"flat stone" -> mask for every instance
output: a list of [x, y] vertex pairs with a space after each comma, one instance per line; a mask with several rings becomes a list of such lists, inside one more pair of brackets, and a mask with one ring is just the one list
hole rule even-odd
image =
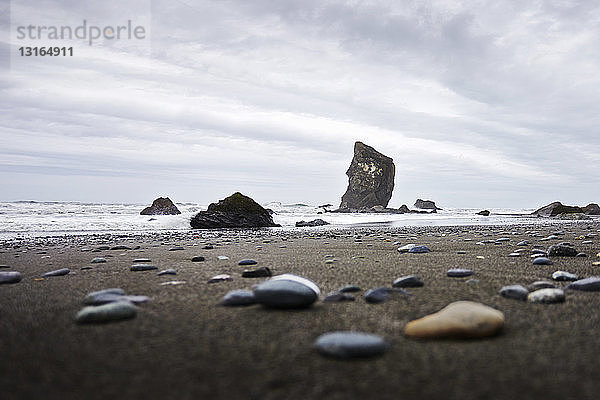
[[450, 277], [466, 277], [470, 276], [474, 274], [474, 271], [469, 269], [455, 268], [447, 270], [447, 276]]
[[418, 246], [417, 244], [407, 244], [403, 246], [402, 246], [397, 249], [398, 252], [403, 253], [408, 253], [410, 249], [411, 249]]
[[212, 245], [206, 245], [202, 248], [205, 250], [215, 249], [214, 248], [214, 246]]
[[174, 246], [176, 247], [172, 247], [167, 251], [179, 251], [184, 250], [184, 247], [180, 246]]
[[157, 273], [157, 276], [170, 275], [176, 275], [177, 273], [175, 269], [168, 269], [161, 271]]
[[0, 284], [11, 284], [20, 282], [22, 280], [22, 276], [20, 272], [14, 271], [0, 271]]
[[565, 289], [569, 289], [585, 291], [600, 291], [600, 277], [595, 276], [575, 281], [568, 285]]
[[577, 253], [576, 256], [577, 257], [583, 258], [587, 257], [587, 254], [583, 252], [579, 252], [581, 253]]
[[190, 260], [193, 262], [201, 262], [205, 261], [205, 257], [201, 256], [195, 256]]
[[238, 262], [238, 265], [243, 266], [255, 265], [259, 263], [255, 260], [251, 259], [243, 259]]
[[512, 252], [514, 253], [511, 253], [507, 256], [510, 257], [520, 257], [521, 255], [521, 254], [517, 252]]
[[161, 286], [174, 286], [181, 285], [186, 283], [186, 281], [179, 281], [175, 280], [177, 281], [169, 281], [160, 283]]
[[118, 301], [98, 306], [89, 306], [85, 307], [76, 314], [75, 321], [82, 324], [89, 323], [102, 323], [118, 321], [135, 318], [137, 311], [137, 307], [128, 301]]
[[530, 293], [528, 296], [527, 300], [532, 303], [556, 303], [565, 301], [565, 295], [563, 289], [553, 288], [543, 288]]
[[374, 357], [383, 355], [390, 346], [383, 338], [377, 335], [358, 332], [346, 331], [339, 331], [324, 334], [318, 337], [314, 345], [318, 352], [324, 356], [342, 359], [359, 358]]
[[519, 300], [526, 301], [529, 293], [528, 289], [521, 285], [509, 285], [502, 287], [500, 291], [500, 295], [507, 298]]
[[347, 285], [337, 290], [340, 292], [345, 293], [358, 292], [362, 290], [359, 286], [355, 285]]
[[365, 292], [364, 297], [366, 302], [374, 304], [382, 303], [390, 299], [390, 294], [395, 293], [400, 293], [406, 296], [409, 294], [405, 290], [398, 288], [379, 287], [377, 288], [370, 289]]
[[524, 241], [520, 241], [518, 244], [517, 242], [517, 246], [527, 246], [531, 243], [529, 241], [525, 240]]
[[91, 292], [86, 295], [83, 302], [88, 305], [95, 304], [95, 300], [98, 296], [107, 295], [105, 294], [121, 295], [125, 295], [125, 291], [123, 289], [119, 288], [108, 288], [110, 289], [106, 289], [98, 291]]
[[418, 245], [420, 246], [415, 246], [409, 249], [408, 252], [409, 253], [414, 253], [418, 254], [423, 253], [427, 253], [431, 251], [427, 246], [423, 245]]
[[2, 269], [11, 268], [7, 265], [2, 264], [1, 266], [0, 264], [0, 269]]
[[217, 259], [222, 261], [229, 260], [229, 257], [225, 256], [224, 256], [220, 255], [222, 256], [217, 256]]
[[323, 300], [323, 302], [338, 302], [355, 301], [355, 296], [349, 293], [345, 293], [341, 292], [337, 291], [339, 292], [333, 292], [326, 296]]
[[249, 290], [238, 289], [240, 290], [233, 290], [229, 292], [222, 298], [221, 305], [226, 306], [247, 306], [251, 305], [256, 304], [254, 293]]
[[131, 272], [132, 271], [143, 271], [154, 270], [158, 269], [157, 267], [151, 264], [135, 264], [130, 267]]
[[108, 261], [105, 258], [101, 257], [96, 257], [91, 260], [91, 263], [105, 263]]
[[133, 263], [150, 263], [151, 261], [151, 259], [147, 258], [137, 258], [133, 260]]
[[124, 245], [117, 245], [112, 247], [111, 246], [110, 250], [132, 250], [132, 248], [128, 246]]
[[556, 286], [553, 282], [547, 281], [536, 281], [534, 282], [528, 286], [530, 291], [535, 291], [540, 289], [549, 288], [556, 288]]
[[84, 304], [89, 305], [99, 305], [117, 302], [122, 301], [126, 301], [137, 304], [146, 302], [150, 301], [150, 298], [146, 296], [130, 295], [119, 294], [111, 293], [103, 293], [101, 294], [97, 294], [94, 296], [87, 296], [84, 300]]
[[577, 255], [578, 251], [574, 248], [565, 244], [560, 244], [554, 245], [549, 247], [547, 252], [549, 256], [569, 256], [573, 257]]
[[242, 277], [247, 278], [269, 277], [273, 276], [271, 270], [267, 267], [258, 267], [260, 268], [250, 269], [244, 270], [242, 273]]
[[307, 279], [291, 274], [283, 274], [270, 279], [257, 285], [254, 290], [254, 294], [257, 302], [267, 307], [287, 309], [288, 308], [303, 308], [311, 305], [319, 298], [320, 290], [315, 283]]
[[64, 268], [60, 269], [47, 272], [42, 275], [42, 277], [48, 277], [63, 276], [68, 274], [71, 272], [69, 268]]
[[491, 336], [496, 334], [503, 328], [505, 319], [502, 312], [483, 304], [469, 301], [459, 301], [450, 304], [438, 312], [410, 322], [406, 326], [404, 332], [406, 336], [417, 338], [477, 338]]
[[226, 274], [221, 274], [214, 276], [207, 281], [207, 283], [212, 284], [210, 283], [215, 283], [229, 281], [233, 281], [233, 279], [230, 275]]
[[533, 262], [533, 265], [552, 265], [553, 263], [553, 261], [545, 257], [542, 256], [534, 258]]
[[96, 248], [96, 250], [101, 251], [105, 251], [110, 249], [110, 247], [106, 245], [101, 245]]
[[424, 286], [424, 283], [420, 277], [415, 275], [408, 275], [396, 279], [392, 284], [393, 287], [403, 288], [404, 287], [420, 287]]
[[578, 276], [574, 274], [564, 271], [555, 271], [552, 275], [552, 279], [558, 281], [576, 281], [578, 278]]

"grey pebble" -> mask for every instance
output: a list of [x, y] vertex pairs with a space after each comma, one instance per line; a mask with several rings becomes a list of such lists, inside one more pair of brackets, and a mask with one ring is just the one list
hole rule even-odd
[[0, 284], [8, 284], [17, 283], [21, 281], [22, 280], [22, 276], [20, 272], [14, 271], [0, 271]]
[[230, 275], [226, 274], [221, 274], [214, 276], [207, 281], [209, 284], [222, 282], [229, 281], [233, 281], [233, 279]]
[[238, 262], [238, 265], [243, 266], [255, 265], [259, 263], [255, 260], [251, 259], [243, 259]]
[[305, 278], [290, 274], [284, 274], [272, 278], [257, 285], [254, 289], [254, 293], [257, 303], [261, 304], [267, 307], [287, 309], [285, 308], [303, 308], [312, 305], [318, 298], [320, 291], [317, 285], [313, 282]]
[[161, 271], [157, 273], [157, 276], [170, 275], [176, 275], [177, 273], [175, 269], [168, 269]]
[[355, 285], [346, 285], [338, 290], [338, 292], [346, 293], [357, 292], [361, 291], [362, 290], [359, 286]]
[[403, 288], [404, 287], [420, 287], [424, 286], [424, 283], [420, 277], [416, 275], [408, 275], [399, 278], [395, 280], [392, 284], [393, 287]]
[[68, 274], [71, 272], [69, 268], [64, 268], [60, 269], [47, 272], [42, 275], [42, 277], [48, 277], [63, 276]]
[[324, 356], [342, 359], [372, 357], [381, 356], [389, 349], [390, 345], [381, 337], [377, 335], [358, 332], [346, 331], [339, 331], [324, 334], [318, 337], [314, 345], [318, 352]]
[[454, 269], [449, 269], [447, 272], [447, 276], [450, 277], [466, 277], [470, 276], [474, 274], [474, 271], [469, 269], [457, 268], [452, 268]]
[[556, 303], [565, 301], [565, 295], [563, 289], [553, 288], [543, 288], [545, 289], [540, 289], [533, 292], [529, 293], [527, 300], [532, 303]]
[[201, 262], [205, 261], [205, 257], [201, 256], [196, 256], [191, 259], [192, 262]]
[[272, 277], [272, 273], [271, 270], [267, 267], [258, 267], [260, 268], [250, 269], [244, 270], [242, 273], [242, 277], [247, 278]]
[[508, 285], [503, 287], [502, 287], [500, 291], [500, 295], [507, 298], [525, 301], [529, 293], [528, 289], [521, 285]]
[[223, 298], [220, 305], [227, 306], [246, 306], [256, 304], [256, 302], [253, 291], [240, 289], [238, 290], [233, 290], [227, 293]]
[[96, 257], [91, 260], [91, 263], [105, 263], [108, 261], [105, 258], [101, 257]]
[[579, 280], [573, 282], [566, 287], [566, 289], [569, 289], [585, 291], [600, 291], [600, 277], [595, 276]]
[[553, 263], [553, 261], [545, 257], [541, 256], [533, 259], [533, 265], [552, 265]]
[[131, 272], [132, 271], [143, 271], [154, 270], [158, 269], [157, 267], [151, 264], [135, 264], [130, 267]]
[[337, 291], [339, 292], [335, 292], [328, 294], [323, 300], [323, 302], [340, 302], [351, 301], [355, 301], [355, 296], [349, 293], [345, 293], [341, 292]]
[[578, 276], [574, 274], [564, 271], [555, 271], [552, 275], [552, 279], [558, 281], [576, 281], [578, 278]]
[[75, 321], [82, 324], [89, 323], [100, 323], [117, 321], [135, 318], [137, 311], [137, 307], [128, 301], [118, 301], [116, 302], [110, 303], [98, 306], [89, 306], [85, 307], [76, 314]]

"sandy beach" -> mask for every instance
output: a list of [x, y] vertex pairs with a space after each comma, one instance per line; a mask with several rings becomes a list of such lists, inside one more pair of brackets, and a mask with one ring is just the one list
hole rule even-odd
[[[499, 288], [511, 284], [527, 285], [538, 280], [551, 280], [552, 271], [563, 270], [585, 277], [600, 275], [597, 265], [599, 223], [587, 221], [567, 224], [461, 227], [389, 228], [384, 226], [346, 229], [196, 231], [145, 235], [99, 235], [4, 241], [0, 249], [0, 263], [24, 275], [20, 283], [0, 285], [0, 385], [3, 399], [159, 398], [164, 399], [363, 399], [367, 398], [472, 399], [540, 398], [555, 399], [597, 399], [600, 343], [598, 336], [600, 293], [567, 291], [564, 304], [534, 304], [500, 297]], [[219, 304], [224, 294], [233, 289], [248, 289], [265, 278], [242, 278], [238, 261], [251, 257], [277, 274], [292, 273], [311, 279], [322, 289], [321, 297], [350, 283], [362, 287], [354, 302], [318, 303], [301, 310], [270, 310], [257, 305], [246, 307], [224, 307]], [[499, 336], [475, 340], [414, 340], [403, 336], [405, 323], [438, 310], [455, 300], [475, 300], [504, 312], [506, 324]], [[87, 292], [116, 287], [130, 294], [150, 296], [153, 300], [141, 305], [136, 319], [113, 323], [81, 325], [73, 322]], [[347, 361], [324, 358], [312, 347], [319, 334], [340, 330], [354, 330], [382, 335], [392, 346], [382, 357]], [[420, 274], [426, 286], [408, 289], [409, 297], [399, 295], [382, 304], [368, 304], [363, 297], [365, 289], [391, 285], [394, 279], [407, 274]], [[589, 257], [552, 257], [554, 266], [533, 265], [530, 256], [533, 246], [547, 246], [567, 241]], [[426, 244], [432, 251], [426, 254], [400, 254], [396, 248], [407, 243]], [[135, 258], [149, 258], [159, 270], [138, 272], [128, 270]], [[445, 271], [456, 267], [473, 269], [476, 275], [466, 278], [448, 278]], [[39, 279], [43, 273], [65, 267], [71, 270], [69, 275]], [[208, 279], [219, 274], [231, 274], [233, 281], [207, 284]], [[101, 246], [127, 245], [132, 250], [97, 250]], [[157, 271], [174, 268], [178, 275], [157, 276]], [[527, 249], [519, 258], [507, 256], [519, 247]], [[89, 264], [94, 257], [105, 257], [107, 263]], [[205, 256], [205, 262], [190, 262], [193, 256]], [[186, 282], [179, 285], [160, 285], [173, 280]], [[528, 246], [516, 247], [523, 239], [531, 242]], [[554, 233], [557, 239], [540, 240]]]

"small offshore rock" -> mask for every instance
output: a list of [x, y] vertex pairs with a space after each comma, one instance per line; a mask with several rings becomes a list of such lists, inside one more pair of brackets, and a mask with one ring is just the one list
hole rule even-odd
[[410, 322], [406, 326], [404, 332], [406, 336], [418, 338], [480, 338], [495, 335], [503, 328], [505, 319], [503, 313], [495, 309], [480, 303], [468, 301], [459, 301], [450, 304], [443, 309], [435, 313]]
[[391, 284], [393, 285], [391, 286], [400, 288], [407, 287], [420, 287], [424, 286], [424, 283], [420, 277], [415, 275], [407, 275], [409, 276], [404, 276], [397, 279]]
[[259, 263], [255, 260], [251, 259], [243, 259], [238, 262], [238, 265], [243, 266], [255, 265]]
[[249, 290], [238, 289], [240, 290], [233, 290], [227, 293], [223, 298], [220, 305], [227, 306], [247, 306], [251, 305], [256, 304], [254, 293]]
[[220, 274], [211, 278], [206, 282], [209, 283], [215, 283], [229, 281], [233, 281], [233, 279], [230, 275], [226, 274]]
[[14, 271], [0, 271], [0, 284], [11, 284], [20, 282], [22, 280], [22, 276], [20, 272]]
[[91, 263], [105, 263], [108, 261], [105, 258], [101, 257], [96, 257], [91, 260]]
[[450, 277], [466, 277], [470, 276], [474, 274], [474, 271], [469, 269], [457, 268], [452, 268], [454, 269], [449, 269], [447, 272], [447, 276]]
[[596, 277], [591, 277], [575, 281], [568, 285], [565, 289], [569, 289], [585, 291], [600, 291], [600, 277], [594, 276]]
[[569, 256], [573, 257], [577, 255], [578, 251], [574, 248], [565, 244], [560, 243], [562, 244], [553, 245], [549, 247], [547, 252], [549, 257], [550, 256]]
[[205, 261], [205, 257], [201, 256], [195, 256], [190, 260], [193, 262], [201, 262]]
[[157, 267], [151, 264], [135, 264], [130, 267], [131, 272], [132, 271], [143, 271], [154, 270], [158, 269]]
[[355, 296], [349, 293], [340, 292], [338, 291], [339, 292], [334, 292], [326, 296], [323, 300], [323, 302], [340, 302], [351, 301], [355, 301]]
[[342, 359], [374, 357], [383, 355], [390, 346], [383, 338], [377, 335], [350, 331], [338, 331], [324, 334], [318, 337], [314, 345], [318, 352], [324, 356]]
[[576, 281], [578, 278], [578, 276], [574, 274], [564, 271], [555, 271], [552, 275], [552, 279], [558, 281]]
[[85, 307], [76, 314], [75, 321], [82, 324], [89, 323], [103, 323], [131, 319], [135, 317], [137, 313], [137, 307], [128, 301], [118, 301], [116, 302], [110, 303], [98, 306], [89, 306]]
[[500, 291], [500, 295], [507, 298], [519, 300], [526, 301], [529, 293], [528, 289], [521, 285], [509, 285], [502, 287]]
[[157, 276], [170, 275], [176, 275], [177, 273], [175, 269], [168, 269], [161, 271], [157, 273]]
[[254, 293], [257, 303], [267, 307], [287, 309], [288, 308], [303, 308], [311, 305], [319, 298], [320, 290], [316, 284], [308, 279], [291, 274], [283, 274], [270, 279], [257, 285], [254, 290]]
[[260, 268], [250, 269], [244, 270], [242, 273], [242, 277], [247, 278], [269, 277], [273, 276], [271, 270], [267, 267], [258, 267]]
[[552, 265], [553, 263], [553, 261], [545, 257], [542, 256], [534, 258], [533, 262], [533, 265]]
[[48, 277], [63, 276], [68, 274], [71, 272], [69, 268], [64, 268], [60, 269], [47, 272], [42, 275], [42, 277]]
[[565, 295], [563, 289], [553, 288], [543, 288], [530, 293], [528, 296], [527, 300], [532, 303], [556, 303], [565, 301]]

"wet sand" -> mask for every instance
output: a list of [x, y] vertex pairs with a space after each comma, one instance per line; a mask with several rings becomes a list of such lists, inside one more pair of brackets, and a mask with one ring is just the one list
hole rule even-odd
[[[3, 399], [159, 398], [166, 399], [341, 399], [367, 398], [472, 399], [540, 398], [549, 399], [590, 399], [598, 397], [600, 365], [600, 294], [568, 291], [565, 304], [531, 304], [501, 297], [497, 292], [506, 284], [527, 284], [540, 279], [550, 280], [553, 271], [564, 270], [586, 277], [600, 275], [600, 267], [591, 265], [600, 249], [600, 224], [591, 221], [560, 225], [495, 227], [361, 228], [342, 230], [192, 232], [154, 235], [102, 235], [1, 242], [0, 263], [24, 274], [21, 283], [0, 285], [0, 385]], [[317, 303], [309, 309], [291, 311], [269, 310], [258, 306], [227, 308], [219, 305], [222, 296], [231, 289], [249, 288], [264, 279], [242, 278], [238, 260], [251, 257], [277, 274], [294, 272], [319, 284], [323, 296], [350, 283], [364, 288], [353, 303]], [[478, 340], [416, 340], [403, 337], [405, 323], [433, 312], [456, 300], [474, 300], [501, 310], [506, 316], [506, 326], [499, 336]], [[100, 325], [78, 325], [72, 320], [87, 292], [119, 286], [129, 294], [148, 295], [154, 300], [140, 306], [136, 319]], [[380, 358], [342, 361], [321, 357], [312, 347], [319, 334], [337, 330], [356, 330], [381, 335], [393, 346]], [[528, 251], [518, 258], [507, 257], [522, 239], [544, 247], [566, 241], [588, 254], [587, 258], [553, 257], [553, 266], [533, 266]], [[424, 287], [407, 289], [411, 297], [396, 296], [384, 304], [367, 304], [361, 296], [367, 288], [390, 285], [395, 278], [416, 273], [426, 282]], [[177, 276], [156, 276], [157, 271], [130, 272], [134, 258], [148, 257], [160, 269], [176, 268]], [[426, 254], [399, 254], [393, 242], [425, 244], [433, 251]], [[447, 278], [446, 270], [457, 267], [474, 269], [477, 273], [469, 278]], [[36, 280], [42, 273], [65, 267], [72, 269], [69, 275]], [[140, 247], [136, 250], [86, 251], [102, 245]], [[230, 273], [234, 281], [206, 284], [212, 275]], [[509, 237], [507, 243], [478, 245], [478, 241]], [[538, 240], [562, 229], [558, 239], [546, 241]], [[107, 264], [89, 264], [93, 257], [106, 257]], [[186, 281], [184, 285], [160, 286], [170, 280]], [[190, 262], [192, 256], [205, 256], [205, 262]], [[185, 250], [168, 251], [178, 244]], [[217, 260], [218, 255], [229, 256], [229, 260]], [[211, 243], [215, 249], [202, 248]]]

